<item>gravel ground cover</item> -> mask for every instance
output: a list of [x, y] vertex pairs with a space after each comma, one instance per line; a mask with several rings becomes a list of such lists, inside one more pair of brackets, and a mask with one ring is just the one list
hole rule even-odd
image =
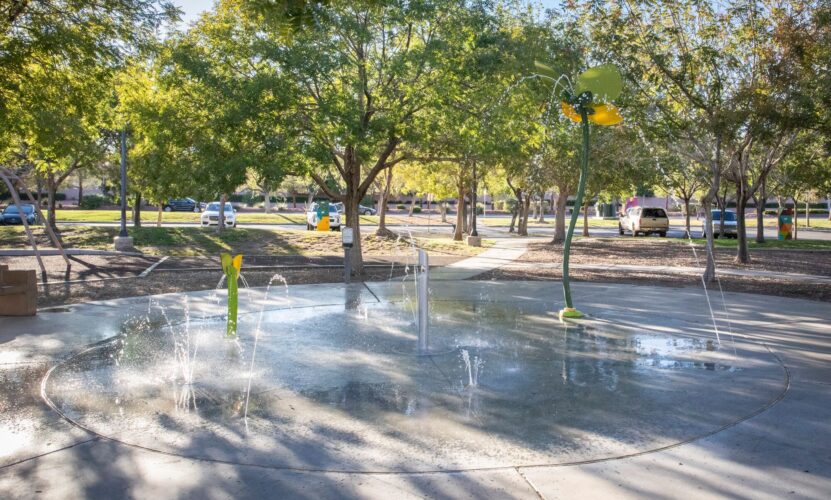
[[[71, 256], [72, 266], [69, 281], [65, 281], [65, 264], [61, 256], [44, 256], [49, 283], [39, 285], [38, 306], [44, 307], [73, 303], [161, 293], [214, 289], [222, 276], [218, 258], [173, 257], [162, 262], [145, 277], [138, 276], [160, 258], [153, 257], [122, 256]], [[265, 286], [276, 272], [284, 276], [289, 284], [333, 283], [342, 281], [342, 257], [331, 256], [317, 257], [283, 256], [246, 256], [243, 265], [243, 275], [250, 286]], [[391, 255], [365, 259], [365, 280], [384, 280], [407, 274], [415, 260], [412, 255]], [[0, 264], [9, 265], [11, 269], [38, 269], [35, 257], [0, 257]], [[465, 258], [458, 256], [435, 256], [431, 258], [431, 265], [447, 265]]]
[[[197, 227], [144, 227], [128, 229], [136, 247], [143, 254], [162, 256], [215, 256], [221, 252], [256, 254], [317, 256], [322, 255], [342, 255], [341, 234], [336, 232], [322, 232], [298, 230], [280, 230], [256, 228], [243, 228], [229, 229], [218, 235], [215, 230]], [[113, 237], [118, 234], [119, 227], [62, 226], [58, 225], [65, 248], [105, 250], [112, 250]], [[370, 229], [362, 234], [362, 248], [365, 256], [382, 255], [399, 255], [409, 251], [414, 244], [406, 238], [390, 237], [377, 237]], [[486, 239], [481, 247], [470, 247], [461, 242], [451, 241], [449, 230], [443, 239], [414, 238], [415, 245], [423, 247], [431, 252], [446, 255], [476, 255], [494, 243]], [[20, 226], [0, 227], [0, 249], [29, 249], [27, 240]], [[34, 230], [39, 246], [51, 249], [42, 226]]]
[[[573, 241], [570, 262], [576, 264], [617, 264], [692, 267], [705, 265], [706, 248], [697, 245], [693, 247], [682, 242], [656, 238], [580, 238]], [[788, 272], [826, 276], [831, 276], [831, 250], [819, 250], [761, 249], [751, 250], [751, 263], [744, 265], [735, 263], [735, 250], [730, 248], [715, 248], [716, 266], [725, 268], [762, 270], [780, 272]], [[545, 243], [533, 243], [519, 261], [526, 263], [562, 263], [562, 245], [553, 245]]]
[[[59, 283], [40, 287], [38, 301], [39, 307], [57, 306], [82, 302], [187, 291], [207, 290], [216, 288], [223, 274], [220, 270], [168, 271], [154, 272], [144, 278], [131, 278], [116, 280], [106, 280], [77, 283]], [[311, 269], [307, 268], [271, 270], [247, 270], [243, 269], [243, 275], [250, 287], [266, 286], [278, 271], [288, 284], [333, 283], [342, 283], [342, 270], [338, 268]], [[388, 267], [366, 269], [364, 279], [368, 281], [384, 280], [405, 276], [408, 272], [405, 266], [396, 265]]]
[[[660, 240], [639, 239], [635, 240], [579, 239], [572, 244], [571, 262], [575, 264], [613, 264], [667, 266], [683, 267], [703, 265], [705, 256], [704, 248], [696, 248], [697, 258], [689, 246]], [[717, 267], [737, 269], [750, 269], [780, 272], [831, 276], [831, 251], [763, 250], [752, 252], [752, 262], [748, 266], [734, 263], [734, 252], [724, 249], [716, 249]], [[723, 290], [810, 299], [831, 302], [831, 285], [821, 284], [802, 284], [791, 281], [754, 277], [722, 276], [718, 283], [708, 285], [715, 291], [720, 285]], [[561, 267], [534, 267], [527, 264], [541, 263], [562, 263], [562, 245], [533, 244], [521, 258], [513, 264], [508, 264], [497, 270], [481, 275], [475, 279], [518, 280], [560, 280], [562, 276]], [[674, 287], [690, 287], [704, 289], [699, 275], [670, 275], [658, 272], [635, 272], [610, 269], [596, 270], [572, 269], [570, 275], [574, 281], [607, 282], [658, 285]]]

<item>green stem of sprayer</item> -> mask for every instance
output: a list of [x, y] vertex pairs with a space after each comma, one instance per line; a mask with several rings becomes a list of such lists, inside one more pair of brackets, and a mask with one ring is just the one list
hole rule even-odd
[[581, 160], [581, 167], [577, 194], [568, 228], [564, 245], [563, 258], [563, 288], [566, 308], [573, 308], [569, 278], [569, 264], [570, 248], [573, 234], [578, 218], [584, 195], [586, 182], [588, 175], [589, 135], [588, 113], [585, 108], [581, 106], [580, 111], [581, 117], [583, 142]]
[[238, 309], [238, 278], [237, 271], [233, 266], [225, 269], [227, 279], [228, 299], [228, 306], [227, 327], [226, 336], [232, 338], [236, 336], [237, 329]]

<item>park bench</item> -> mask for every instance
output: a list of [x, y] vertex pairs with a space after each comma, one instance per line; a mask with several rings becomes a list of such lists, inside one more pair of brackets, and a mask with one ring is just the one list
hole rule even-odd
[[0, 265], [0, 316], [28, 316], [35, 315], [37, 308], [37, 282], [36, 271], [32, 270], [16, 271], [9, 270], [8, 266]]

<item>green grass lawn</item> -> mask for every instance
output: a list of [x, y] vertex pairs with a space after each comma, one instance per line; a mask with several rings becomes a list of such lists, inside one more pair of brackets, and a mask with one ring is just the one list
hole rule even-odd
[[[56, 217], [58, 222], [120, 222], [120, 210], [56, 210]], [[295, 224], [300, 225], [305, 225], [305, 215], [301, 213], [277, 213], [269, 214], [240, 212], [238, 216], [238, 222], [245, 223]], [[201, 214], [189, 212], [165, 212], [161, 221], [169, 223], [199, 223]], [[148, 224], [157, 222], [157, 211], [141, 211], [141, 221]], [[129, 213], [127, 217], [133, 217]]]
[[[242, 253], [250, 255], [342, 255], [341, 234], [337, 232], [324, 232], [297, 230], [276, 230], [253, 228], [241, 228], [229, 229], [218, 235], [214, 228], [190, 227], [149, 227], [127, 228], [137, 249], [149, 255], [192, 256], [209, 256], [224, 252]], [[58, 225], [64, 245], [68, 248], [112, 250], [113, 238], [120, 232], [118, 227], [96, 227], [69, 225]], [[369, 231], [362, 235], [362, 243], [365, 255], [384, 255], [403, 256], [411, 246], [410, 242], [384, 238], [377, 238]], [[445, 239], [416, 239], [415, 245], [439, 253], [464, 256], [477, 254], [493, 244], [490, 240], [483, 241], [483, 248], [467, 247], [463, 242], [454, 242], [449, 237]], [[21, 226], [0, 226], [0, 248], [27, 248], [29, 243]], [[44, 230], [42, 226], [34, 228], [39, 247], [50, 247]]]

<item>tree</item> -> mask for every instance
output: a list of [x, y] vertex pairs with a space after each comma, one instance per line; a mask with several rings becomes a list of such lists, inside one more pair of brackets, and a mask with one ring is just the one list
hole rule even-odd
[[[708, 165], [709, 188], [702, 198], [707, 226], [712, 226], [710, 208], [721, 184], [721, 177], [724, 167], [724, 149], [736, 127], [733, 117], [735, 110], [733, 99], [747, 64], [736, 55], [731, 39], [725, 35], [734, 32], [735, 18], [722, 12], [710, 3], [693, 0], [675, 0], [661, 3], [641, 1], [602, 5], [593, 3], [588, 6], [589, 12], [584, 18], [592, 20], [591, 31], [596, 45], [618, 61], [625, 76], [636, 90], [633, 97], [639, 105], [626, 108], [646, 114], [659, 112], [668, 124], [672, 124], [672, 136], [684, 141], [687, 149], [700, 165]], [[707, 261], [703, 278], [709, 282], [715, 279], [712, 233], [707, 231]]]
[[248, 172], [275, 184], [282, 178], [295, 156], [297, 138], [292, 130], [279, 126], [285, 122], [281, 118], [287, 107], [288, 98], [285, 90], [290, 88], [290, 81], [280, 69], [264, 59], [259, 52], [259, 30], [255, 24], [239, 22], [245, 14], [238, 2], [219, 2], [215, 11], [202, 17], [188, 33], [173, 38], [163, 54], [160, 73], [165, 85], [177, 89], [179, 100], [176, 105], [184, 112], [178, 113], [183, 122], [179, 141], [188, 149], [190, 158], [196, 168], [195, 174], [204, 186], [203, 194], [220, 197], [218, 232], [223, 230], [225, 200], [236, 188], [244, 183]]
[[[330, 199], [344, 203], [347, 225], [355, 231], [355, 245], [351, 254], [353, 271], [361, 274], [363, 269], [358, 205], [380, 173], [408, 158], [407, 147], [418, 134], [420, 117], [433, 98], [432, 88], [438, 75], [432, 61], [443, 46], [442, 39], [445, 31], [451, 27], [454, 4], [450, 2], [322, 2], [308, 8], [313, 22], [302, 23], [286, 38], [286, 9], [273, 9], [261, 2], [253, 2], [251, 11], [239, 20], [255, 27], [260, 62], [270, 67], [280, 68], [281, 74], [290, 75], [292, 80], [287, 84], [293, 97], [291, 124], [298, 126], [297, 135], [304, 139], [303, 151], [320, 166], [326, 165], [343, 182], [343, 189], [333, 190], [315, 167], [308, 172]], [[304, 15], [288, 13], [290, 20], [304, 19]]]

